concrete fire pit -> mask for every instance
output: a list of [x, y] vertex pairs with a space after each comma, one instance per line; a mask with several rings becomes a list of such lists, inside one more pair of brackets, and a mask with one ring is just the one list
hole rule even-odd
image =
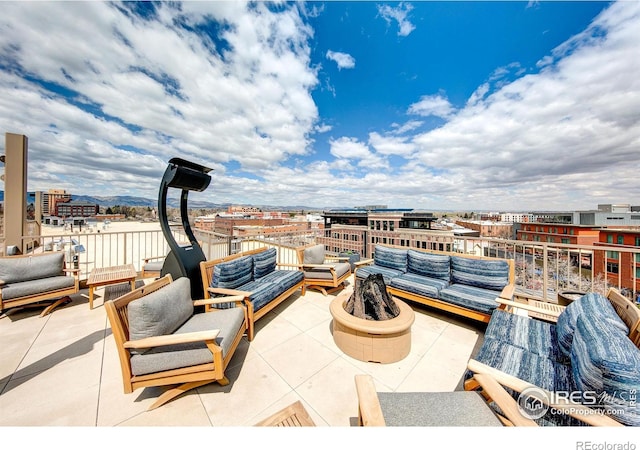
[[386, 363], [392, 363], [402, 360], [409, 354], [411, 347], [411, 327], [415, 319], [415, 314], [411, 307], [397, 298], [393, 298], [400, 310], [400, 314], [393, 319], [379, 321], [362, 319], [347, 313], [344, 307], [351, 294], [350, 290], [336, 297], [330, 304], [330, 311], [333, 318], [332, 325], [334, 342], [346, 354], [356, 359], [367, 362]]

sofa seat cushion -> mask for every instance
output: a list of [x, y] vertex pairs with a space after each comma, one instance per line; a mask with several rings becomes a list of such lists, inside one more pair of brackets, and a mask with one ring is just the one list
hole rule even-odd
[[568, 362], [570, 358], [573, 338], [577, 324], [578, 317], [582, 316], [587, 318], [594, 317], [602, 318], [612, 325], [625, 333], [629, 332], [628, 328], [616, 312], [611, 303], [606, 297], [596, 293], [588, 293], [569, 304], [559, 316], [557, 322], [558, 347], [561, 353]]
[[[193, 315], [194, 309], [191, 294], [190, 279], [186, 277], [181, 277], [166, 285], [129, 303], [127, 310], [129, 326], [129, 339], [133, 341], [145, 338], [171, 334], [181, 326]], [[145, 350], [132, 350], [133, 354], [147, 351]]]
[[438, 299], [440, 291], [448, 286], [447, 280], [432, 278], [409, 272], [407, 272], [391, 279], [389, 286], [398, 289], [417, 295]]
[[485, 289], [501, 291], [509, 282], [509, 263], [505, 260], [485, 260], [463, 257], [451, 256], [451, 282], [455, 284], [463, 284], [477, 287]]
[[513, 345], [505, 341], [485, 337], [482, 345], [475, 358], [477, 360], [492, 367], [550, 391], [562, 391], [573, 390], [572, 371], [569, 365], [559, 363], [543, 356]]
[[383, 278], [386, 285], [390, 285], [391, 280], [396, 277], [404, 273], [404, 272], [375, 264], [359, 267], [356, 271], [356, 277], [359, 279], [365, 279], [369, 276], [375, 274], [381, 274]]
[[2, 287], [2, 300], [5, 301], [60, 290], [65, 290], [75, 286], [75, 277], [60, 275], [40, 279], [36, 279], [20, 282], [13, 282]]
[[558, 362], [564, 362], [557, 345], [557, 336], [555, 324], [511, 313], [497, 308], [493, 312], [484, 334], [485, 338], [489, 338], [504, 341], [520, 348], [551, 359]]
[[450, 256], [423, 252], [410, 249], [407, 252], [407, 272], [416, 274], [435, 279], [450, 281]]
[[214, 268], [210, 285], [213, 287], [235, 289], [249, 282], [253, 279], [253, 258], [250, 256], [245, 256], [221, 263], [215, 265]]
[[163, 268], [164, 264], [164, 261], [160, 260], [161, 261], [153, 261], [149, 262], [143, 266], [143, 270], [147, 272], [161, 272]]
[[448, 287], [440, 290], [440, 300], [445, 301], [460, 306], [476, 311], [488, 314], [492, 313], [498, 305], [495, 299], [499, 296], [500, 292], [462, 284], [453, 284]]
[[267, 274], [275, 270], [277, 263], [277, 252], [276, 248], [270, 248], [266, 250], [251, 256], [253, 259], [253, 271], [254, 269], [253, 278], [255, 280], [263, 277]]
[[640, 407], [637, 396], [640, 391], [640, 351], [622, 330], [612, 324], [606, 317], [595, 315], [590, 317], [582, 316], [578, 317], [571, 352], [571, 361], [575, 383], [578, 390], [582, 392], [595, 392], [598, 400], [598, 407], [613, 418], [627, 425], [640, 426]]
[[242, 290], [251, 292], [249, 299], [253, 306], [254, 311], [257, 311], [291, 288], [304, 281], [304, 275], [301, 271], [293, 270], [276, 270], [239, 288]]
[[374, 263], [375, 265], [392, 269], [402, 272], [407, 272], [407, 250], [387, 247], [380, 245], [376, 245], [374, 253]]
[[[134, 354], [131, 358], [132, 373], [136, 376], [200, 364], [213, 363], [213, 357], [211, 352], [202, 341], [197, 343], [182, 344], [153, 348], [142, 354]], [[232, 308], [206, 313], [196, 314], [176, 330], [175, 334], [219, 329], [220, 332], [215, 342], [222, 348], [223, 358], [227, 355], [238, 331], [242, 325], [244, 318], [244, 308]]]
[[0, 258], [0, 280], [3, 280], [6, 284], [12, 283], [64, 275], [63, 269], [64, 267], [64, 252], [55, 252], [51, 253], [46, 253], [34, 256], [24, 256], [5, 258]]
[[[310, 279], [321, 279], [332, 280], [333, 278], [331, 271], [326, 268], [306, 268], [304, 271], [304, 277]], [[333, 267], [337, 278], [339, 278], [343, 276], [351, 270], [351, 265], [347, 262], [342, 262], [340, 263], [330, 264], [326, 264], [327, 267]]]

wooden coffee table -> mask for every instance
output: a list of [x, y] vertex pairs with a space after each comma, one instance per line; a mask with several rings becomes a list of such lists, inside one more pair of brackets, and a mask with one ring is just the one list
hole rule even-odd
[[137, 274], [135, 267], [131, 264], [124, 265], [98, 268], [93, 269], [88, 277], [87, 284], [89, 288], [89, 303], [90, 309], [93, 309], [93, 305], [94, 291], [96, 287], [127, 282], [131, 283], [131, 290], [135, 290], [135, 281]]

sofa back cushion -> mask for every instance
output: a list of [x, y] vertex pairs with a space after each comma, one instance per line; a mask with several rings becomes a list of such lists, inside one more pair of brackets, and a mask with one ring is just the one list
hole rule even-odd
[[253, 261], [253, 270], [254, 280], [261, 278], [275, 270], [277, 263], [277, 252], [276, 248], [270, 248], [266, 250], [256, 254], [252, 255]]
[[325, 248], [323, 244], [319, 244], [309, 247], [305, 248], [303, 252], [303, 263], [310, 264], [323, 264], [325, 259]]
[[597, 293], [588, 293], [568, 305], [558, 318], [556, 327], [558, 340], [558, 349], [563, 360], [568, 361], [570, 357], [572, 347], [573, 337], [575, 333], [578, 317], [583, 316], [589, 318], [597, 316], [611, 325], [619, 329], [626, 334], [630, 331], [616, 312], [611, 303], [607, 298]]
[[34, 280], [63, 275], [64, 259], [65, 254], [62, 252], [54, 252], [35, 256], [24, 256], [0, 258], [0, 279], [8, 284], [17, 282]]
[[491, 290], [499, 291], [508, 285], [510, 268], [508, 262], [503, 260], [486, 260], [474, 258], [468, 258], [460, 256], [451, 256], [451, 282], [468, 285]]
[[432, 253], [423, 252], [410, 249], [407, 252], [407, 272], [413, 273], [427, 277], [449, 281], [450, 279], [450, 256]]
[[235, 289], [253, 280], [253, 258], [250, 256], [244, 256], [232, 260], [215, 265], [210, 285], [212, 287]]
[[403, 272], [407, 272], [407, 250], [403, 249], [398, 249], [377, 245], [376, 244], [374, 255], [374, 264], [376, 265], [393, 269]]
[[620, 328], [615, 326], [602, 315], [597, 314], [590, 317], [581, 314], [577, 319], [571, 352], [571, 365], [576, 389], [585, 395], [585, 400], [597, 405], [591, 406], [602, 410], [605, 414], [626, 425], [640, 426], [640, 405], [637, 401], [637, 394], [640, 390], [640, 351]]
[[[191, 297], [191, 289], [189, 277], [181, 277], [159, 289], [129, 303], [127, 310], [129, 325], [129, 340], [135, 340], [150, 337], [171, 334], [193, 315], [194, 309]], [[135, 351], [131, 353], [143, 353], [144, 351]]]

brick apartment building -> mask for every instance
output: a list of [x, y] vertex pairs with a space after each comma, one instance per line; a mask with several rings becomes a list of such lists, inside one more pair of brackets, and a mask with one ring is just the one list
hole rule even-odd
[[[618, 229], [600, 229], [599, 242], [595, 243], [596, 246], [618, 247], [625, 252], [612, 250], [606, 251], [594, 251], [593, 260], [594, 275], [602, 275], [613, 284], [618, 284], [622, 287], [629, 289], [637, 293], [640, 292], [640, 230]], [[636, 253], [632, 253], [635, 249]]]

